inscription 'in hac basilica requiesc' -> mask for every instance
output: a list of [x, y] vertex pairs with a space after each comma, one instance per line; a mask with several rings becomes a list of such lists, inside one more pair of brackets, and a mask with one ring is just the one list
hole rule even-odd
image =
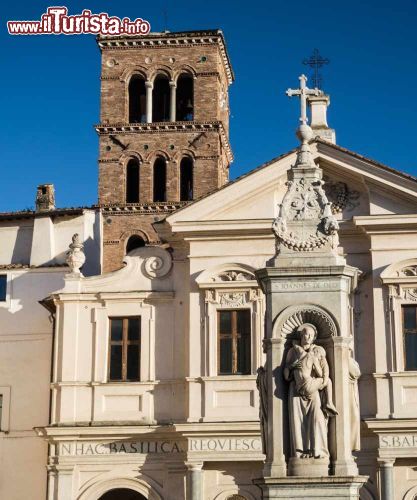
[[[60, 455], [72, 456], [93, 455], [122, 454], [149, 454], [160, 453], [164, 454], [175, 453], [179, 453], [187, 451], [187, 441], [164, 441], [122, 441], [106, 443], [88, 442], [73, 442], [61, 443], [59, 450]], [[242, 437], [242, 438], [232, 437], [234, 438], [193, 438], [188, 441], [188, 451], [201, 452], [201, 451], [212, 452], [261, 452], [261, 442], [259, 438]]]
[[177, 453], [184, 451], [182, 448], [182, 443], [178, 443], [174, 441], [138, 441], [132, 442], [128, 441], [122, 442], [99, 443], [93, 442], [77, 442], [61, 443], [60, 448], [60, 455], [73, 455], [71, 456], [92, 455], [121, 454]]

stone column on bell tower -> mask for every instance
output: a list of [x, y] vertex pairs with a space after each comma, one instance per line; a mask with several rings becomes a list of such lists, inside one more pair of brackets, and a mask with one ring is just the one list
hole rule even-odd
[[172, 122], [176, 121], [176, 90], [177, 86], [175, 81], [170, 81], [170, 121]]
[[145, 82], [146, 94], [146, 122], [151, 124], [152, 120], [152, 115], [153, 111], [152, 104], [152, 96], [153, 84], [150, 80]]

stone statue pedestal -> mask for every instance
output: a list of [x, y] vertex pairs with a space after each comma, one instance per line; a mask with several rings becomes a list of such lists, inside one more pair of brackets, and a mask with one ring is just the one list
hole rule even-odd
[[254, 482], [262, 491], [262, 496], [263, 500], [275, 499], [292, 500], [304, 500], [317, 499], [324, 500], [359, 500], [359, 490], [367, 480], [367, 476], [351, 476], [305, 477], [291, 477], [255, 479]]
[[293, 458], [295, 457], [289, 459], [288, 466], [288, 472], [290, 476], [305, 477], [316, 477], [327, 476], [329, 471], [329, 464], [330, 462], [328, 458], [315, 459], [313, 458]]

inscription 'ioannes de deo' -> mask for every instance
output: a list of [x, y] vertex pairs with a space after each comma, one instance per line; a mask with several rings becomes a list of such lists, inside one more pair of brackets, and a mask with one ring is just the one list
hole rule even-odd
[[322, 290], [333, 290], [337, 289], [339, 285], [337, 282], [327, 281], [294, 281], [292, 282], [273, 282], [273, 291], [290, 290], [298, 291]]

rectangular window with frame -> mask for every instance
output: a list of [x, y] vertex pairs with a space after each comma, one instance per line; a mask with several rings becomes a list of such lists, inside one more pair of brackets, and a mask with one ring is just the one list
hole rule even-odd
[[2, 302], [6, 301], [7, 295], [7, 275], [0, 275], [0, 301]]
[[108, 377], [109, 381], [121, 381], [125, 382], [134, 381], [140, 381], [140, 366], [141, 344], [141, 319], [139, 315], [138, 317], [118, 317], [110, 318], [110, 335], [109, 358], [109, 366]]
[[404, 368], [408, 371], [417, 371], [417, 306], [411, 305], [403, 305], [402, 309], [403, 337], [404, 355]]
[[218, 374], [221, 375], [246, 375], [251, 373], [251, 313], [250, 309], [237, 309], [233, 310], [218, 310]]

